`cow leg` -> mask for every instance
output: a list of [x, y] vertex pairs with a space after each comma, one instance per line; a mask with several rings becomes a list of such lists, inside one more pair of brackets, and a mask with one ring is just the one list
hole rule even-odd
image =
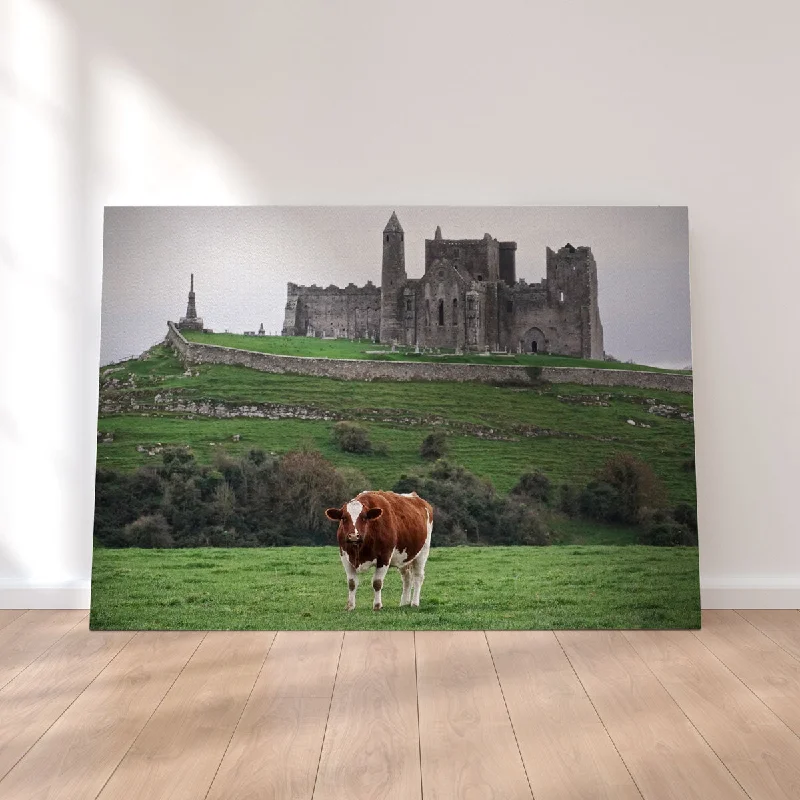
[[358, 585], [358, 575], [356, 571], [352, 566], [347, 556], [343, 552], [341, 559], [345, 570], [348, 583], [348, 597], [346, 610], [351, 611], [355, 609], [356, 599], [356, 592]]
[[373, 610], [380, 610], [382, 607], [382, 597], [381, 599], [383, 581], [389, 568], [388, 564], [381, 567], [377, 567], [373, 579], [374, 599], [373, 606]]
[[412, 574], [412, 582], [411, 607], [418, 607], [420, 603], [420, 594], [425, 575], [425, 567], [429, 555], [432, 530], [432, 520], [429, 519], [428, 524], [427, 536], [424, 545], [414, 560], [411, 564]]
[[409, 565], [400, 569], [402, 580], [402, 591], [400, 603], [400, 606], [404, 606], [409, 605], [411, 601], [412, 581], [412, 567]]

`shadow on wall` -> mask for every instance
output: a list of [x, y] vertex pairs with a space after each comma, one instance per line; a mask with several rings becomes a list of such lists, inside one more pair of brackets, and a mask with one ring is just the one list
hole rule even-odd
[[[116, 1], [93, 4], [74, 1], [8, 0], [0, 5], [0, 89], [4, 114], [0, 119], [0, 337], [12, 346], [0, 348], [0, 517], [0, 607], [3, 587], [32, 584], [65, 585], [87, 580], [90, 573], [101, 290], [103, 205], [108, 204], [238, 204], [269, 200], [263, 191], [257, 199], [253, 186], [268, 184], [265, 165], [255, 168], [219, 139], [242, 127], [241, 98], [234, 100], [240, 112], [224, 131], [226, 91], [201, 51], [214, 45], [185, 29], [187, 19], [224, 41], [237, 27], [237, 46], [227, 51], [245, 60], [255, 52], [255, 31], [263, 22], [260, 3], [242, 7], [236, 14], [217, 14], [220, 9], [192, 2], [137, 4], [135, 15], [130, 5]], [[233, 93], [252, 90], [264, 75], [254, 73], [250, 86], [238, 86]], [[185, 30], [187, 43], [175, 43], [174, 31]], [[209, 93], [219, 92], [220, 105], [208, 102]], [[239, 136], [240, 151], [251, 155]], [[255, 28], [242, 19], [249, 12]]]

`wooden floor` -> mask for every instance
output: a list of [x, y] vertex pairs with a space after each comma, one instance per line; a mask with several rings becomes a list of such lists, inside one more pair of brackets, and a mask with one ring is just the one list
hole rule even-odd
[[328, 632], [316, 633], [88, 632], [86, 611], [0, 611], [0, 796], [5, 800], [32, 798], [158, 800], [246, 800], [253, 797], [286, 800], [424, 800], [646, 798], [787, 800], [800, 798], [800, 611], [708, 611], [698, 632]]

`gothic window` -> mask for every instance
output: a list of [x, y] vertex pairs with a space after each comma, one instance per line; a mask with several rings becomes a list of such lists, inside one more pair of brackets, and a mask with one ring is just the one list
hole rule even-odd
[[474, 297], [468, 297], [467, 300], [467, 308], [468, 312], [474, 312]]
[[444, 324], [444, 302], [441, 298], [438, 302], [438, 324], [443, 327]]
[[509, 314], [513, 312], [513, 301], [508, 301], [506, 305], [506, 310]]
[[452, 302], [452, 325], [458, 325], [459, 320], [458, 319], [458, 299], [454, 298]]
[[431, 321], [430, 312], [430, 300], [426, 298], [426, 326], [430, 326]]
[[411, 301], [410, 299], [406, 299], [406, 311], [411, 311]]

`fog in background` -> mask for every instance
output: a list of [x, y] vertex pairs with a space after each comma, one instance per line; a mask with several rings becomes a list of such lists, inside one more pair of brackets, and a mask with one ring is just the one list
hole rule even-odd
[[606, 352], [617, 358], [660, 367], [681, 368], [691, 364], [687, 210], [679, 207], [371, 207], [110, 207], [105, 209], [101, 363], [106, 364], [137, 355], [165, 337], [167, 319], [175, 321], [185, 314], [190, 273], [194, 273], [197, 309], [206, 327], [219, 331], [257, 330], [262, 321], [268, 333], [280, 333], [283, 322], [287, 282], [318, 285], [381, 284], [382, 230], [395, 209], [405, 232], [406, 271], [410, 279], [420, 277], [424, 270], [424, 239], [432, 238], [438, 224], [445, 239], [480, 239], [487, 232], [502, 241], [517, 241], [516, 276], [532, 283], [546, 276], [545, 247], [557, 249], [567, 243], [591, 247], [598, 267], [599, 303]]

